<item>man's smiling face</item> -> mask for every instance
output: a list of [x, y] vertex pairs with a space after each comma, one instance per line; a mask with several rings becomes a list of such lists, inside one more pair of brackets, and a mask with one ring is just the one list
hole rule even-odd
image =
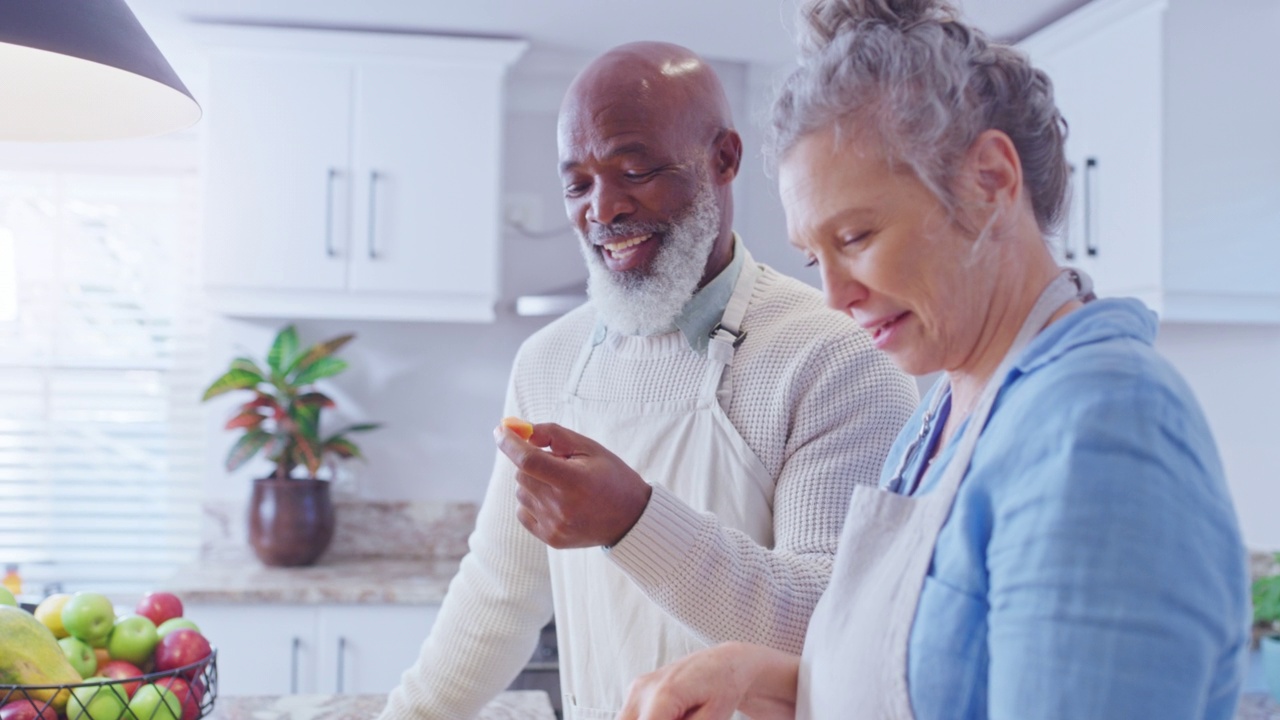
[[671, 222], [688, 213], [705, 180], [699, 161], [705, 162], [679, 118], [663, 112], [662, 103], [654, 103], [646, 81], [630, 82], [579, 95], [565, 106], [559, 126], [560, 170], [567, 213], [580, 234], [611, 272], [648, 274], [662, 245], [668, 241]]

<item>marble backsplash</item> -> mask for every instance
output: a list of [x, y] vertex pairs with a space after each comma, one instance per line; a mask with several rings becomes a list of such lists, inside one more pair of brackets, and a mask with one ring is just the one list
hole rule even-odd
[[[348, 498], [334, 498], [336, 524], [334, 539], [320, 563], [366, 559], [459, 559], [467, 552], [467, 538], [474, 528], [478, 506], [474, 503], [383, 502]], [[248, 543], [247, 501], [212, 499], [203, 504], [201, 559], [209, 561], [242, 559], [252, 552]]]

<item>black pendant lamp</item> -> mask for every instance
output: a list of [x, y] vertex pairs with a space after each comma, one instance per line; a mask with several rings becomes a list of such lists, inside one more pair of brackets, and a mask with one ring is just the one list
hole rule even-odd
[[200, 107], [123, 0], [0, 0], [0, 141], [58, 141], [114, 139], [156, 135], [189, 127], [201, 117]]

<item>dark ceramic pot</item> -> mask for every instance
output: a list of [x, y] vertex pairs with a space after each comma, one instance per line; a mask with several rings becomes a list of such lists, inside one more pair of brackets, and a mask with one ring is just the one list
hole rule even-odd
[[265, 565], [280, 567], [306, 566], [314, 563], [327, 548], [333, 537], [335, 520], [328, 481], [297, 479], [280, 480], [273, 477], [255, 480], [249, 508], [249, 538], [256, 555]]

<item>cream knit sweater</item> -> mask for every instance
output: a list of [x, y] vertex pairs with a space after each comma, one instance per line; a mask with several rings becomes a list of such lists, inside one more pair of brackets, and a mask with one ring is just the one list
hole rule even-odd
[[[741, 327], [749, 332], [731, 366], [733, 394], [725, 414], [774, 479], [774, 547], [763, 547], [657, 486], [641, 519], [608, 556], [672, 617], [707, 642], [746, 641], [800, 653], [811, 611], [826, 586], [852, 486], [877, 483], [884, 457], [918, 402], [915, 384], [872, 347], [868, 337], [849, 318], [825, 308], [819, 292], [765, 266]], [[469, 547], [419, 658], [391, 694], [383, 718], [469, 719], [512, 681], [530, 657], [541, 629], [553, 612], [548, 549], [517, 522], [513, 465], [499, 454]], [[637, 401], [694, 397], [707, 357], [692, 350], [679, 332], [650, 337], [620, 337], [610, 333], [586, 367], [577, 394], [591, 400]], [[536, 422], [552, 421], [574, 359], [597, 325], [589, 302], [530, 337], [521, 348], [512, 373], [504, 412]], [[665, 342], [672, 352], [627, 352], [628, 347]], [[571, 626], [573, 617], [556, 617], [558, 626]]]

